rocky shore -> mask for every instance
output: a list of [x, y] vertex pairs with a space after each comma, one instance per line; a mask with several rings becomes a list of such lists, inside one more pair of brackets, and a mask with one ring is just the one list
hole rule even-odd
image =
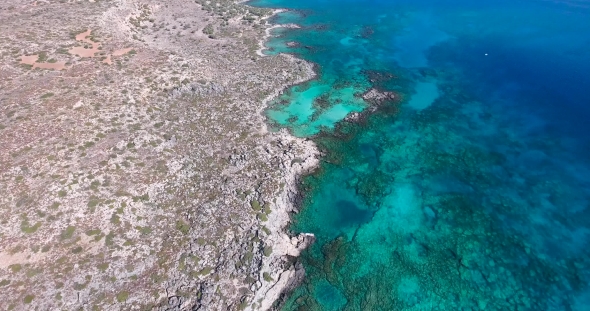
[[[249, 307], [245, 310], [270, 310], [279, 299], [281, 295], [291, 290], [301, 282], [305, 272], [302, 266], [293, 260], [315, 240], [313, 234], [307, 233], [291, 236], [287, 228], [290, 222], [290, 215], [296, 211], [302, 199], [298, 187], [299, 181], [301, 177], [312, 172], [318, 166], [320, 154], [314, 143], [310, 140], [295, 137], [284, 129], [276, 133], [269, 133], [285, 146], [289, 152], [284, 152], [281, 160], [282, 182], [286, 185], [278, 198], [271, 198], [275, 203], [275, 210], [268, 218], [268, 228], [270, 232], [265, 242], [272, 247], [273, 253], [267, 257], [263, 257], [260, 274], [263, 281], [255, 291], [252, 301], [258, 302], [257, 308]], [[310, 80], [317, 77], [312, 64], [288, 54], [280, 55], [294, 62], [302, 62], [305, 66], [306, 74], [294, 81], [278, 88], [264, 99], [262, 109], [258, 112], [262, 116], [268, 104], [288, 87]], [[259, 42], [260, 48], [256, 51], [257, 55], [264, 57], [264, 43], [270, 38], [272, 29], [279, 28], [296, 28], [300, 27], [294, 24], [272, 25], [266, 23], [265, 34]], [[266, 19], [285, 10], [275, 9]]]
[[300, 198], [297, 189], [298, 178], [316, 168], [319, 155], [312, 141], [293, 137], [284, 131], [269, 133], [262, 113], [269, 101], [287, 87], [314, 77], [312, 65], [288, 55], [260, 56], [260, 40], [269, 34], [266, 19], [274, 12], [231, 1], [192, 1], [180, 0], [54, 1], [0, 2], [0, 43], [2, 47], [0, 55], [0, 161], [0, 298], [8, 310], [265, 310], [300, 278], [303, 271], [292, 261], [313, 239], [313, 235], [288, 236], [289, 215]]

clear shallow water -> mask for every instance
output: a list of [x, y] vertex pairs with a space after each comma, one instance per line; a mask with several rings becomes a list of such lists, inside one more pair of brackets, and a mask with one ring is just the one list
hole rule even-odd
[[[319, 65], [319, 79], [291, 88], [268, 109], [267, 115], [274, 126], [290, 128], [295, 135], [311, 137], [328, 153], [318, 172], [304, 180], [306, 200], [291, 229], [297, 232], [314, 232], [318, 241], [302, 256], [308, 279], [289, 298], [283, 310], [590, 310], [590, 134], [590, 1], [403, 1], [263, 0], [255, 5], [293, 9], [276, 17], [275, 23], [298, 23], [303, 29], [277, 29], [268, 53], [292, 52]], [[340, 122], [348, 113], [362, 111], [370, 105], [358, 96], [373, 87], [394, 92], [398, 96], [356, 124]]]

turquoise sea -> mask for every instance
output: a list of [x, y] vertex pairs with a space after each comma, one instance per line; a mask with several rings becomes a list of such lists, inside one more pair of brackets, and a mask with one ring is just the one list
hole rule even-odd
[[[276, 24], [296, 23], [302, 28], [275, 28], [266, 53], [292, 53], [317, 65], [319, 78], [290, 88], [265, 111], [272, 128], [288, 128], [294, 135], [312, 138], [326, 154], [319, 169], [300, 185], [306, 200], [293, 218], [292, 232], [313, 232], [318, 240], [300, 257], [307, 271], [304, 283], [287, 297], [284, 310], [590, 310], [590, 88], [590, 0], [450, 0], [446, 1], [424, 0], [257, 0], [252, 5], [289, 9], [272, 20]], [[363, 94], [373, 89], [388, 96], [378, 102], [363, 99]], [[358, 112], [355, 121], [343, 119]]]

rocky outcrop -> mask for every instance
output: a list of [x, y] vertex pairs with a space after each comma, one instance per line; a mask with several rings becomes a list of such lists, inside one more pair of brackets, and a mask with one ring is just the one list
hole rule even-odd
[[387, 101], [391, 101], [395, 99], [396, 97], [395, 93], [392, 92], [379, 90], [375, 88], [372, 88], [360, 96], [364, 99], [364, 100], [372, 104], [377, 106], [382, 104]]
[[280, 138], [281, 143], [287, 145], [290, 152], [281, 155], [282, 168], [285, 176], [285, 188], [276, 202], [276, 208], [270, 216], [267, 226], [271, 233], [265, 242], [272, 247], [272, 254], [263, 259], [260, 273], [262, 281], [256, 291], [252, 301], [260, 301], [259, 310], [268, 310], [272, 305], [284, 292], [289, 290], [298, 284], [304, 273], [303, 268], [293, 264], [292, 257], [296, 257], [316, 239], [312, 234], [304, 233], [290, 238], [287, 232], [290, 221], [290, 214], [296, 211], [296, 206], [301, 202], [301, 195], [297, 188], [299, 180], [303, 175], [309, 173], [316, 168], [319, 162], [319, 153], [312, 141], [292, 137], [284, 129], [277, 134]]

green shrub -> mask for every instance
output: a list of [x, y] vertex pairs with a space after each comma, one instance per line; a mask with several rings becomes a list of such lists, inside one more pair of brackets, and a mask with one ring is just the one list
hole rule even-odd
[[86, 288], [87, 284], [81, 283], [83, 284], [75, 282], [73, 288], [75, 289], [73, 290], [79, 291], [84, 290], [82, 289]]
[[246, 263], [250, 263], [252, 261], [253, 257], [253, 253], [249, 251], [250, 252], [247, 252], [244, 256], [244, 258], [243, 258]]
[[206, 267], [204, 268], [197, 273], [200, 275], [207, 275], [214, 269], [210, 267]]
[[103, 264], [99, 264], [97, 267], [99, 270], [103, 272], [107, 270], [109, 266], [109, 263], [101, 263]]
[[261, 210], [261, 206], [260, 203], [256, 200], [252, 200], [250, 203], [251, 206], [253, 210], [257, 212]]
[[178, 220], [176, 224], [176, 229], [177, 229], [182, 233], [185, 235], [187, 235], [188, 234], [190, 230], [190, 226], [185, 222], [181, 220]]
[[[92, 210], [100, 203], [100, 199], [97, 196], [91, 195], [87, 203], [87, 207], [91, 209]], [[92, 184], [91, 187], [92, 189]]]
[[101, 231], [100, 229], [92, 229], [94, 230], [89, 230], [84, 233], [88, 236], [97, 235], [98, 235], [102, 232]]
[[74, 226], [68, 226], [61, 234], [61, 239], [63, 240], [68, 239], [72, 237], [76, 229]]
[[146, 227], [137, 226], [136, 228], [141, 234], [142, 235], [147, 235], [151, 233], [152, 231], [152, 229], [151, 228], [146, 226]]
[[72, 253], [75, 254], [81, 253], [83, 250], [84, 249], [80, 246], [77, 247], [71, 250]]
[[123, 292], [118, 293], [116, 297], [118, 302], [124, 302], [128, 299], [129, 295], [129, 292], [125, 291], [121, 291]]
[[28, 225], [30, 224], [26, 221], [23, 221], [21, 224], [21, 231], [25, 233], [30, 234], [36, 232], [41, 225], [41, 222], [37, 222], [35, 225], [31, 226]]
[[115, 236], [113, 232], [110, 232], [110, 233], [106, 235], [105, 240], [105, 245], [108, 246], [112, 246], [114, 243], [113, 238], [114, 240], [114, 236]]
[[146, 192], [146, 194], [144, 194], [140, 196], [135, 196], [131, 199], [133, 199], [133, 202], [144, 201], [149, 201], [149, 196]]
[[48, 58], [47, 53], [46, 51], [42, 51], [38, 53], [38, 57], [37, 62], [45, 62], [47, 59]]
[[214, 31], [213, 25], [211, 24], [207, 24], [209, 25], [206, 25], [202, 31], [205, 34], [209, 35], [213, 35]]
[[119, 223], [120, 225], [120, 217], [115, 213], [113, 213], [110, 220], [112, 224], [118, 225]]
[[269, 203], [268, 202], [264, 204], [264, 213], [267, 215], [269, 215], [272, 211]]
[[266, 232], [265, 233], [265, 234], [270, 235], [271, 232], [267, 227], [263, 226], [262, 229], [262, 231]]
[[12, 273], [17, 273], [21, 271], [22, 267], [20, 264], [14, 264], [7, 267], [11, 270]]
[[28, 295], [24, 297], [23, 302], [26, 304], [30, 304], [33, 300], [36, 297], [33, 295]]

